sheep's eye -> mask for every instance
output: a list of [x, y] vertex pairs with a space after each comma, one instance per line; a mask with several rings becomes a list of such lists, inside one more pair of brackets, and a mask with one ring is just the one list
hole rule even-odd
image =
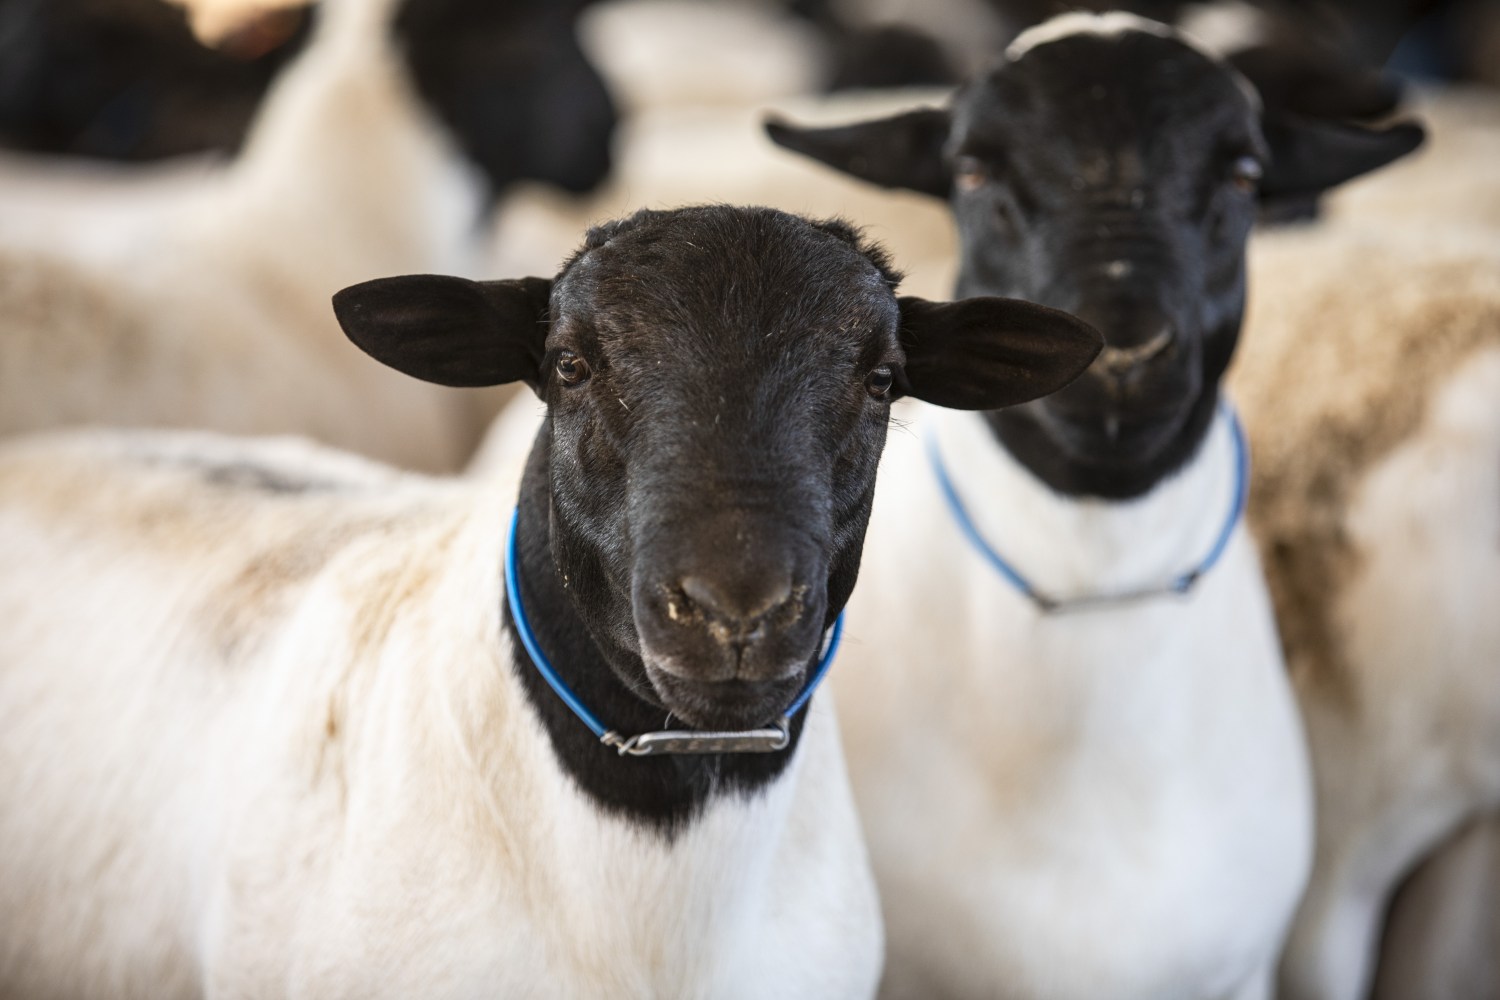
[[955, 185], [960, 192], [972, 192], [984, 185], [989, 179], [989, 172], [984, 164], [976, 158], [967, 156], [958, 158], [955, 167]]
[[1256, 158], [1247, 155], [1239, 157], [1234, 161], [1231, 170], [1231, 181], [1238, 190], [1247, 193], [1253, 193], [1257, 190], [1264, 173], [1264, 168]]
[[572, 352], [564, 351], [558, 357], [555, 364], [556, 371], [561, 382], [566, 385], [577, 385], [587, 380], [590, 374], [590, 370], [586, 362], [580, 357]]
[[894, 374], [889, 366], [882, 365], [874, 369], [866, 379], [866, 390], [873, 398], [882, 399], [888, 396], [894, 384]]

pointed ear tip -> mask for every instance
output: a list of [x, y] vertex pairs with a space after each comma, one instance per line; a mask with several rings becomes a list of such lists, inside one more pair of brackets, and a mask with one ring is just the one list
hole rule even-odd
[[352, 319], [371, 306], [372, 300], [379, 302], [382, 295], [398, 287], [403, 278], [381, 277], [370, 279], [347, 286], [334, 293], [331, 300], [334, 311], [341, 321], [347, 317]]
[[1419, 147], [1426, 141], [1428, 134], [1426, 127], [1419, 121], [1412, 120], [1400, 122], [1391, 127], [1391, 131], [1404, 139], [1409, 145], [1409, 149], [1415, 149]]
[[358, 310], [361, 302], [360, 291], [362, 284], [357, 284], [337, 290], [331, 297], [331, 304], [334, 313], [341, 325], [353, 317]]
[[1088, 322], [1066, 311], [1048, 307], [1040, 307], [1045, 309], [1054, 321], [1055, 327], [1062, 335], [1072, 339], [1072, 345], [1080, 351], [1088, 353], [1090, 362], [1104, 347], [1104, 338], [1102, 333]]
[[1091, 325], [1080, 320], [1075, 320], [1073, 327], [1079, 348], [1089, 354], [1091, 360], [1101, 352], [1105, 343], [1103, 334]]
[[765, 134], [772, 142], [783, 147], [795, 149], [797, 140], [802, 134], [802, 130], [789, 121], [774, 114], [768, 114], [762, 121], [762, 127]]

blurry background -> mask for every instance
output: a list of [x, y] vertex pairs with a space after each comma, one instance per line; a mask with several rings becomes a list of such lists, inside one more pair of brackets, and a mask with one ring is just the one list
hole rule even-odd
[[[951, 238], [942, 207], [908, 194], [869, 191], [773, 149], [757, 124], [768, 109], [810, 121], [842, 120], [909, 104], [941, 102], [946, 88], [979, 71], [1021, 30], [1063, 9], [1126, 7], [1186, 27], [1241, 66], [1273, 105], [1321, 116], [1372, 119], [1395, 112], [1400, 94], [1434, 125], [1435, 139], [1419, 156], [1350, 189], [1331, 210], [1372, 202], [1438, 163], [1493, 163], [1500, 109], [1490, 88], [1500, 83], [1500, 4], [1489, 0], [1336, 0], [1194, 4], [1153, 0], [1124, 4], [1008, 0], [412, 0], [398, 5], [392, 32], [409, 56], [413, 86], [466, 128], [464, 143], [480, 162], [498, 201], [484, 223], [491, 227], [489, 271], [550, 273], [587, 223], [641, 207], [703, 200], [756, 201], [820, 214], [847, 214], [892, 243], [918, 294], [942, 294], [950, 280]], [[158, 0], [0, 0], [0, 145], [12, 152], [0, 158], [0, 237], [60, 238], [57, 213], [127, 212], [192, 181], [240, 149], [269, 88], [307, 46], [321, 11], [297, 0], [180, 0], [189, 10]]]
[[[1015, 34], [1061, 10], [1121, 5], [1017, 0], [326, 0], [0, 0], [0, 433], [78, 422], [114, 422], [308, 434], [398, 463], [449, 472], [462, 466], [506, 394], [453, 394], [404, 384], [347, 347], [326, 304], [340, 285], [397, 271], [449, 271], [487, 277], [553, 274], [588, 224], [644, 208], [705, 201], [760, 203], [858, 222], [893, 250], [912, 294], [946, 298], [955, 274], [954, 236], [946, 205], [912, 193], [875, 190], [773, 147], [760, 128], [768, 112], [810, 123], [848, 121], [944, 100], [950, 88], [997, 58]], [[1324, 204], [1279, 206], [1275, 221], [1388, 228], [1494, 243], [1500, 218], [1500, 3], [1493, 0], [1336, 0], [1194, 4], [1141, 0], [1126, 7], [1182, 26], [1242, 69], [1273, 108], [1317, 117], [1369, 121], [1405, 113], [1425, 120], [1430, 139], [1415, 156], [1341, 189]], [[1495, 880], [1500, 864], [1493, 847], [1457, 877]], [[1492, 914], [1473, 914], [1468, 928], [1499, 945]]]

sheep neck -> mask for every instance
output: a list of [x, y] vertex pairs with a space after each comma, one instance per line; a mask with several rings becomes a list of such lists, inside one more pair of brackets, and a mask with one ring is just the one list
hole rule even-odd
[[936, 431], [932, 429], [927, 435], [929, 462], [943, 492], [951, 514], [970, 539], [972, 547], [985, 556], [998, 573], [1032, 601], [1044, 613], [1063, 613], [1109, 608], [1157, 598], [1171, 594], [1186, 595], [1218, 563], [1244, 514], [1249, 480], [1248, 454], [1244, 431], [1236, 416], [1226, 406], [1224, 416], [1232, 447], [1234, 484], [1224, 522], [1201, 558], [1187, 565], [1180, 571], [1163, 573], [1161, 581], [1134, 585], [1123, 589], [1087, 593], [1061, 598], [1037, 588], [1022, 570], [1014, 565], [992, 546], [974, 521], [947, 468]]
[[1071, 497], [1095, 497], [1107, 500], [1128, 500], [1147, 495], [1162, 482], [1181, 470], [1196, 456], [1213, 421], [1218, 399], [1216, 382], [1195, 400], [1179, 432], [1151, 459], [1137, 463], [1101, 465], [1078, 461], [1065, 453], [1038, 422], [1021, 408], [985, 412], [984, 418], [1001, 446], [1025, 468], [1054, 491]]
[[[981, 536], [1043, 594], [1085, 607], [1119, 607], [1108, 602], [1093, 606], [1087, 597], [1158, 590], [1200, 566], [1223, 539], [1227, 516], [1236, 511], [1240, 481], [1237, 472], [1239, 458], [1229, 417], [1212, 424], [1194, 458], [1144, 496], [1123, 502], [1061, 495], [1040, 480], [1007, 449], [985, 452], [987, 428], [967, 414], [938, 412], [930, 415], [929, 431], [948, 458], [947, 469]], [[1236, 515], [1229, 535], [1244, 529]], [[967, 462], [952, 462], [951, 457], [968, 455]]]
[[[797, 749], [806, 713], [798, 713], [790, 722], [790, 742], [784, 751], [760, 754], [723, 754], [629, 758], [602, 744], [555, 694], [534, 667], [519, 640], [514, 619], [507, 607], [502, 617], [512, 646], [511, 666], [548, 737], [559, 763], [596, 807], [670, 838], [692, 823], [711, 799], [720, 794], [753, 794], [779, 778]], [[622, 648], [600, 646], [574, 604], [579, 600], [617, 601], [621, 598], [578, 585], [589, 574], [559, 567], [551, 545], [549, 526], [552, 506], [547, 465], [550, 429], [545, 427], [532, 451], [521, 483], [517, 540], [521, 596], [536, 640], [566, 684], [594, 711], [623, 732], [661, 729], [668, 712], [650, 693], [640, 656]]]

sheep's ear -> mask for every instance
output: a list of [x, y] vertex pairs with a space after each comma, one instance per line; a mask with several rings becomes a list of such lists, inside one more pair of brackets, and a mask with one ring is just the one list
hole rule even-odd
[[770, 139], [779, 145], [822, 162], [841, 171], [883, 187], [909, 189], [942, 198], [949, 196], [951, 179], [941, 156], [951, 125], [947, 110], [924, 108], [878, 120], [827, 128], [804, 128], [771, 118], [763, 124]]
[[487, 386], [523, 381], [536, 391], [548, 328], [550, 280], [538, 278], [484, 282], [440, 275], [410, 275], [371, 280], [343, 289], [333, 296], [333, 307], [339, 323], [350, 340], [377, 361], [427, 382], [460, 387]]
[[1319, 58], [1273, 45], [1256, 45], [1226, 55], [1226, 60], [1246, 77], [1260, 94], [1268, 108], [1324, 120], [1348, 120], [1371, 121], [1393, 114], [1399, 107], [1403, 89], [1399, 80], [1378, 70], [1337, 58]]
[[1261, 196], [1267, 199], [1318, 193], [1387, 164], [1415, 150], [1425, 140], [1424, 128], [1413, 122], [1399, 123], [1383, 129], [1367, 128], [1351, 124], [1318, 121], [1287, 115], [1267, 116], [1263, 124], [1265, 135], [1271, 151], [1271, 160], [1261, 184]]
[[1085, 371], [1103, 347], [1103, 337], [1089, 325], [1067, 313], [1020, 300], [983, 296], [952, 302], [932, 302], [918, 298], [901, 297], [901, 341], [907, 356], [902, 392], [941, 406], [966, 410], [987, 410], [1022, 403], [1059, 390]]

